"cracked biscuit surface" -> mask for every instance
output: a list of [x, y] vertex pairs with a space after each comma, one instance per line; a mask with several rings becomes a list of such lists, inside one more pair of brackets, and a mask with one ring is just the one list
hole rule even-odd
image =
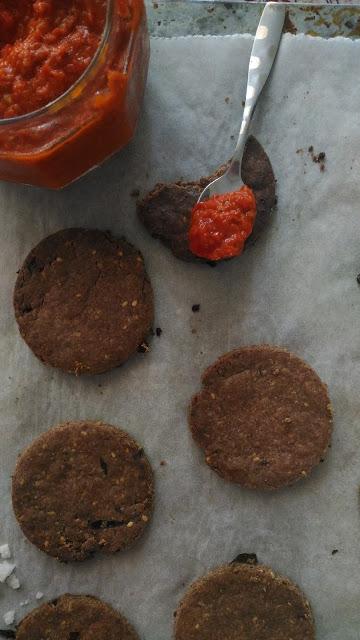
[[14, 308], [21, 335], [35, 355], [44, 363], [75, 374], [92, 374], [101, 373], [123, 364], [139, 347], [150, 332], [154, 314], [152, 288], [146, 272], [141, 253], [124, 239], [115, 239], [111, 234], [96, 230], [74, 228], [60, 231], [42, 240], [29, 254], [19, 272], [14, 291]]
[[221, 357], [205, 371], [202, 377], [203, 389], [193, 397], [190, 408], [189, 422], [194, 439], [204, 452], [207, 464], [223, 478], [249, 488], [274, 489], [288, 485], [308, 475], [315, 465], [324, 460], [330, 442], [332, 427], [332, 411], [326, 386], [312, 368], [295, 355], [279, 347], [267, 345], [257, 345], [237, 349]]
[[153, 506], [153, 474], [150, 464], [141, 447], [124, 431], [100, 422], [79, 421], [61, 424], [42, 434], [24, 451], [17, 462], [12, 485], [12, 498], [15, 515], [25, 536], [42, 551], [62, 561], [83, 560], [100, 550], [112, 553], [131, 547], [143, 533], [150, 520]]

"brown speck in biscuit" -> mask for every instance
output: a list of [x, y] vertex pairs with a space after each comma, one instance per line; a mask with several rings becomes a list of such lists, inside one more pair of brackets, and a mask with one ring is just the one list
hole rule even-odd
[[106, 475], [108, 474], [108, 466], [106, 462], [103, 458], [100, 457], [100, 465], [102, 470], [105, 476]]

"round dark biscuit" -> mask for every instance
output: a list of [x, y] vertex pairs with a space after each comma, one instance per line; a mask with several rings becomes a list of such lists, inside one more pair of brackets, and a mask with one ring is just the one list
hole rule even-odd
[[[189, 250], [188, 237], [192, 209], [200, 194], [207, 184], [225, 172], [228, 165], [224, 165], [212, 175], [193, 182], [180, 181], [172, 184], [157, 184], [153, 190], [142, 200], [138, 202], [138, 214], [142, 222], [152, 236], [162, 241], [173, 253], [178, 258], [184, 260], [200, 260]], [[242, 177], [245, 183], [254, 190], [257, 204], [257, 214], [253, 231], [246, 244], [248, 244], [255, 241], [267, 223], [271, 212], [276, 202], [275, 191], [275, 179], [269, 158], [260, 144], [254, 137], [250, 136], [245, 151], [242, 168]]]
[[323, 460], [330, 442], [332, 427], [332, 414], [327, 389], [313, 369], [299, 358], [284, 349], [267, 345], [260, 345], [240, 348], [221, 357], [204, 372], [202, 379], [203, 389], [192, 398], [189, 421], [194, 439], [204, 451], [207, 464], [224, 478], [250, 488], [273, 489], [288, 485], [308, 475], [314, 466]]
[[42, 551], [62, 561], [83, 560], [99, 550], [112, 553], [128, 548], [142, 535], [151, 517], [153, 505], [153, 476], [151, 467], [141, 447], [125, 432], [117, 428], [98, 422], [67, 422], [51, 429], [36, 439], [22, 454], [18, 460], [13, 478], [12, 497], [14, 512], [25, 536]]
[[123, 239], [119, 240], [102, 231], [77, 228], [62, 230], [44, 239], [30, 252], [18, 274], [14, 294], [15, 314], [22, 337], [36, 356], [46, 364], [77, 374], [86, 373], [92, 374], [101, 373], [123, 364], [145, 339], [150, 330], [153, 319], [153, 293], [140, 252]]
[[269, 567], [242, 564], [219, 567], [193, 584], [178, 607], [175, 623], [175, 640], [233, 640], [237, 638], [244, 640], [306, 640], [314, 640], [315, 634], [314, 621], [310, 606], [304, 595], [296, 585], [286, 578], [276, 574]]
[[137, 633], [125, 618], [111, 607], [95, 597], [83, 595], [73, 595], [65, 594], [51, 602], [43, 604], [31, 612], [20, 622], [16, 632], [16, 640], [139, 640]]

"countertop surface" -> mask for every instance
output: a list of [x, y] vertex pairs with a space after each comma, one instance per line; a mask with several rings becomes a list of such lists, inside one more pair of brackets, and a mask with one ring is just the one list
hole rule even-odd
[[[181, 0], [145, 0], [147, 8], [150, 32], [154, 36], [167, 37], [193, 35], [219, 35], [239, 33], [255, 33], [261, 12], [263, 7], [263, 3], [251, 2], [209, 2]], [[331, 4], [313, 5], [306, 3], [301, 4], [291, 4], [288, 9], [285, 29], [292, 33], [305, 33], [309, 35], [320, 36], [328, 38], [340, 35], [353, 38], [360, 37], [360, 6]]]

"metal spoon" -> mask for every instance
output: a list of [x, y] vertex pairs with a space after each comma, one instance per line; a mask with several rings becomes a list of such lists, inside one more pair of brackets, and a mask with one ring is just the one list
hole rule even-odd
[[241, 166], [250, 123], [259, 97], [272, 68], [277, 52], [281, 38], [285, 15], [285, 7], [274, 2], [268, 2], [264, 9], [256, 33], [252, 49], [249, 65], [246, 98], [238, 141], [230, 165], [225, 174], [213, 181], [204, 189], [197, 202], [205, 200], [214, 195], [239, 190], [244, 184], [241, 177]]

